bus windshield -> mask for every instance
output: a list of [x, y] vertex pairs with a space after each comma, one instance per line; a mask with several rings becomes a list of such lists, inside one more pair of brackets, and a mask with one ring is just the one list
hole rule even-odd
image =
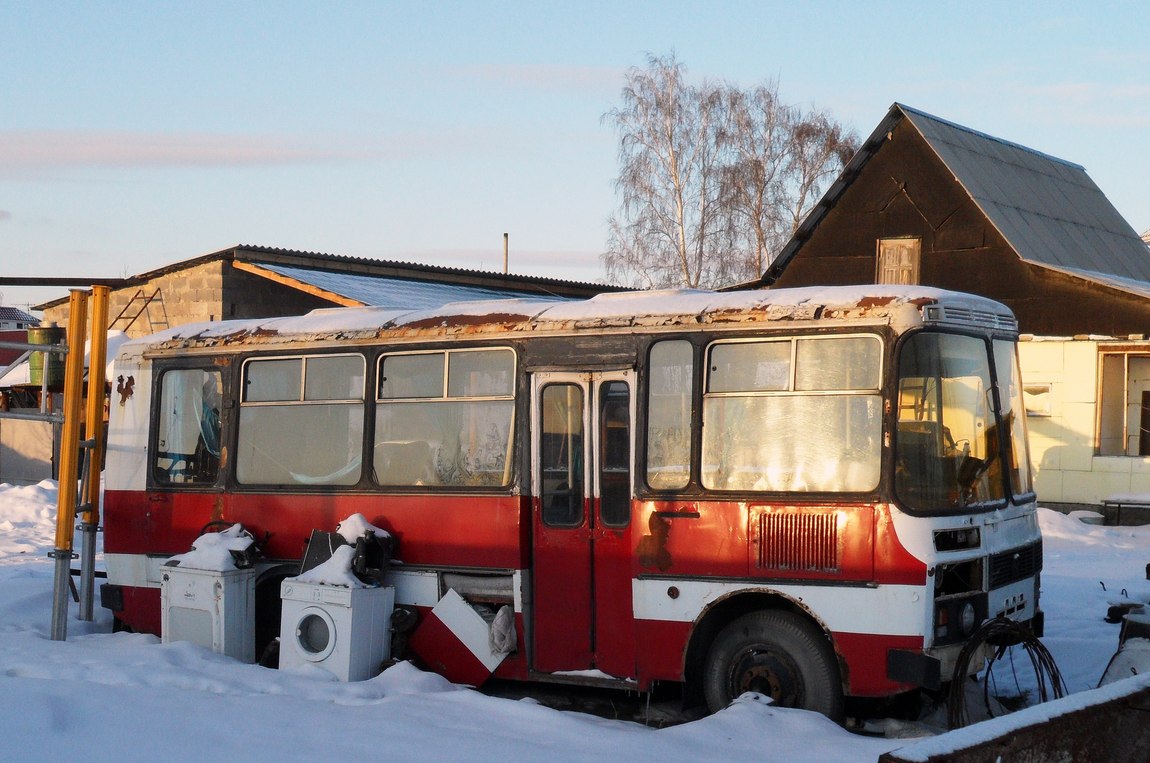
[[[1007, 453], [1010, 490], [1017, 495], [1031, 492], [1028, 465], [1020, 403], [1016, 399], [1016, 368], [1010, 343], [996, 343], [993, 359], [988, 342], [976, 337], [923, 331], [910, 338], [900, 351], [898, 393], [898, 418], [895, 448], [895, 490], [898, 498], [908, 509], [931, 512], [958, 511], [981, 505], [989, 507], [1008, 499], [1003, 457]], [[1002, 393], [995, 398], [991, 370], [995, 360]]]

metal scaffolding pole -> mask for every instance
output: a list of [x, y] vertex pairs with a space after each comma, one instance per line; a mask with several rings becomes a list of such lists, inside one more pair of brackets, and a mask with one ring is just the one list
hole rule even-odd
[[104, 407], [106, 378], [107, 335], [109, 287], [96, 285], [92, 289], [92, 318], [88, 370], [85, 441], [90, 444], [87, 454], [84, 487], [81, 499], [81, 563], [79, 620], [88, 622], [93, 619], [96, 540], [100, 519], [100, 478], [104, 447]]
[[66, 641], [70, 575], [76, 514], [79, 449], [80, 406], [83, 386], [84, 356], [84, 342], [86, 330], [88, 292], [73, 288], [70, 297], [67, 337], [68, 351], [65, 372], [64, 397], [64, 419], [61, 438], [57, 521], [55, 547], [50, 554], [55, 560], [55, 574], [51, 631], [51, 640]]

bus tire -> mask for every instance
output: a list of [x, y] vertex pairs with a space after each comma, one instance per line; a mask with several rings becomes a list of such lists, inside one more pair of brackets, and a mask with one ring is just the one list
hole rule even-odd
[[710, 712], [718, 712], [746, 691], [756, 692], [771, 697], [776, 705], [819, 711], [838, 723], [842, 721], [844, 701], [838, 664], [829, 641], [812, 622], [793, 613], [781, 610], [761, 610], [746, 614], [734, 620], [719, 632], [707, 653], [702, 680], [705, 699]]

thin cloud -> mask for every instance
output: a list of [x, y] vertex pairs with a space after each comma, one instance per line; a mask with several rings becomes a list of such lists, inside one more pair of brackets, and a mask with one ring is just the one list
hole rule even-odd
[[1020, 88], [1021, 94], [1025, 96], [1031, 107], [1048, 113], [1050, 117], [1065, 124], [1090, 126], [1094, 127], [1139, 128], [1150, 127], [1150, 85], [1120, 83], [1064, 82], [1050, 85]]
[[0, 222], [8, 221], [12, 219], [12, 215], [9, 211], [5, 210], [0, 210]]
[[287, 164], [351, 158], [348, 152], [328, 149], [266, 136], [203, 134], [182, 134], [118, 131], [0, 130], [0, 171], [7, 174], [65, 168], [222, 167]]
[[526, 136], [488, 127], [470, 126], [466, 128], [437, 129], [369, 135], [329, 135], [293, 140], [280, 136], [74, 131], [38, 131], [0, 130], [0, 177], [25, 177], [78, 169], [215, 168], [252, 167], [352, 161], [405, 161], [423, 157], [468, 156], [478, 151], [513, 150], [520, 148]]
[[478, 65], [459, 68], [461, 74], [477, 79], [507, 85], [523, 87], [547, 91], [597, 91], [618, 89], [622, 83], [623, 71], [617, 68], [605, 67], [544, 65]]

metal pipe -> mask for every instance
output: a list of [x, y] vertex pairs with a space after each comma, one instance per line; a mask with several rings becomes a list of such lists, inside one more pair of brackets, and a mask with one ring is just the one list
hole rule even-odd
[[0, 412], [0, 418], [55, 422], [59, 422], [63, 421], [63, 414], [58, 412], [44, 413], [22, 413], [9, 411], [7, 412]]
[[[18, 357], [2, 368], [0, 368], [0, 379], [7, 375], [10, 371], [28, 359], [33, 352], [30, 350], [26, 350]], [[0, 343], [0, 348], [4, 347], [4, 343]]]
[[96, 285], [92, 289], [92, 318], [89, 356], [85, 435], [90, 446], [87, 452], [87, 466], [84, 485], [81, 494], [81, 502], [85, 510], [81, 518], [81, 563], [79, 620], [92, 621], [93, 613], [96, 535], [100, 520], [100, 476], [102, 468], [104, 445], [104, 410], [106, 379], [107, 335], [109, 287]]
[[87, 315], [87, 292], [73, 288], [70, 298], [67, 343], [69, 350], [65, 369], [64, 398], [64, 418], [60, 442], [60, 463], [55, 550], [49, 554], [55, 558], [55, 579], [51, 631], [51, 640], [66, 641], [70, 574], [76, 509], [79, 447], [80, 407], [83, 383], [84, 359], [83, 353]]
[[[15, 342], [0, 341], [0, 348], [9, 349], [26, 350], [29, 354], [32, 352], [45, 352], [65, 354], [69, 351], [67, 345], [45, 344], [35, 344]], [[12, 365], [22, 362], [19, 358]], [[28, 357], [25, 354], [24, 358]]]

